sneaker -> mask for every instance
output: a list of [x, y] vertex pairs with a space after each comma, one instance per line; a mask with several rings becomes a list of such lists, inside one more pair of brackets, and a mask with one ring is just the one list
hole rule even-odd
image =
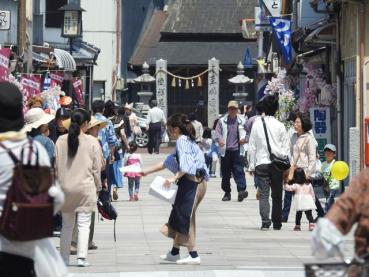
[[313, 231], [315, 227], [315, 224], [313, 223], [309, 223], [309, 231]]
[[282, 217], [281, 222], [283, 223], [287, 223], [288, 222], [288, 218], [286, 218]]
[[214, 174], [210, 174], [211, 179], [212, 178], [216, 178], [217, 176]]
[[281, 231], [282, 225], [281, 223], [273, 223], [273, 230], [279, 231], [280, 229]]
[[262, 222], [262, 225], [260, 229], [260, 230], [265, 231], [269, 230], [269, 229], [271, 225], [270, 221], [269, 223], [264, 222], [263, 224]]
[[229, 193], [225, 193], [222, 199], [222, 201], [230, 201], [231, 199], [231, 194]]
[[88, 248], [88, 250], [94, 250], [98, 249], [98, 247], [95, 243], [95, 242], [92, 241], [89, 245]]
[[300, 225], [295, 225], [294, 230], [295, 231], [301, 231], [301, 229]]
[[184, 265], [188, 264], [189, 265], [200, 265], [201, 261], [201, 260], [199, 256], [195, 258], [192, 258], [189, 254], [187, 257], [176, 261], [176, 263], [180, 265]]
[[139, 200], [138, 193], [135, 193], [134, 196], [134, 200], [137, 201]]
[[160, 259], [164, 260], [165, 261], [175, 262], [179, 260], [180, 259], [180, 255], [179, 254], [175, 255], [172, 255], [170, 250], [168, 253], [164, 255], [160, 255]]
[[129, 201], [131, 202], [135, 201], [134, 197], [132, 196], [130, 196]]
[[77, 260], [77, 266], [80, 267], [87, 267], [91, 265], [85, 260], [87, 259], [79, 258]]
[[242, 191], [238, 192], [238, 201], [241, 202], [246, 198], [248, 197], [248, 192], [246, 191]]
[[116, 187], [113, 187], [113, 200], [116, 200], [114, 201], [118, 200], [118, 192]]

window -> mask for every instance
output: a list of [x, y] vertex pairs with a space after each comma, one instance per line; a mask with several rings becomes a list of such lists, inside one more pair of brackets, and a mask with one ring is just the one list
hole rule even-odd
[[46, 15], [45, 26], [48, 27], [55, 28], [59, 28], [62, 26], [63, 20], [63, 11], [61, 11], [57, 10], [68, 3], [68, 1], [66, 0], [46, 0]]

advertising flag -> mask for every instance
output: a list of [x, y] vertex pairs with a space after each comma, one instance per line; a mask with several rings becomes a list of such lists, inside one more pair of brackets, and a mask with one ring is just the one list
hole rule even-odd
[[11, 52], [10, 48], [4, 48], [0, 49], [0, 81], [4, 81], [7, 80], [9, 72], [9, 62], [10, 52]]
[[291, 35], [291, 21], [289, 18], [277, 17], [270, 17], [269, 19], [272, 27], [273, 33], [275, 37], [277, 42], [283, 58], [286, 64], [290, 64], [292, 61], [292, 56]]
[[77, 78], [74, 78], [73, 81], [73, 85], [75, 93], [76, 99], [79, 105], [82, 106], [84, 105], [83, 95], [82, 88], [82, 83], [81, 79]]
[[62, 86], [62, 85], [64, 78], [64, 72], [62, 71], [57, 71], [49, 73], [49, 78], [51, 79], [50, 84], [50, 86], [51, 88], [55, 86], [56, 85]]
[[27, 98], [29, 98], [33, 96], [38, 95], [41, 93], [41, 76], [37, 75], [27, 74], [23, 74], [21, 77], [21, 81], [20, 81], [23, 86], [23, 87], [27, 92]]

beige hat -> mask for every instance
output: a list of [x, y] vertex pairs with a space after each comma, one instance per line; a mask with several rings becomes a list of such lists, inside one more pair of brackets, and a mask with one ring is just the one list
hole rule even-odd
[[36, 129], [42, 125], [47, 124], [54, 119], [54, 116], [49, 114], [45, 113], [43, 109], [39, 108], [31, 108], [25, 115], [25, 125], [23, 129], [25, 132], [29, 132], [34, 128]]
[[107, 121], [98, 120], [95, 116], [91, 116], [91, 121], [89, 122], [88, 129], [93, 128], [91, 127], [99, 126], [99, 129], [102, 129], [106, 127], [108, 123]]
[[133, 103], [130, 104], [126, 103], [124, 107], [124, 108], [132, 110], [133, 107]]
[[237, 108], [238, 110], [239, 106], [239, 105], [237, 101], [233, 100], [232, 100], [228, 102], [227, 108]]

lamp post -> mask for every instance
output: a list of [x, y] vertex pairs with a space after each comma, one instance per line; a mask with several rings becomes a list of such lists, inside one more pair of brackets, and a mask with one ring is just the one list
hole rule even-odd
[[246, 101], [246, 96], [247, 98], [248, 94], [246, 91], [246, 84], [252, 83], [254, 79], [251, 79], [248, 77], [244, 75], [244, 67], [242, 63], [243, 62], [239, 62], [237, 66], [237, 76], [236, 76], [232, 78], [228, 79], [229, 82], [235, 85], [235, 91], [233, 94], [235, 100], [240, 101]]
[[82, 12], [86, 10], [81, 8], [78, 4], [72, 2], [65, 5], [58, 9], [62, 11], [63, 11], [63, 20], [61, 36], [65, 38], [69, 38], [70, 48], [70, 54], [72, 54], [72, 43], [73, 39], [78, 37], [82, 37]]

